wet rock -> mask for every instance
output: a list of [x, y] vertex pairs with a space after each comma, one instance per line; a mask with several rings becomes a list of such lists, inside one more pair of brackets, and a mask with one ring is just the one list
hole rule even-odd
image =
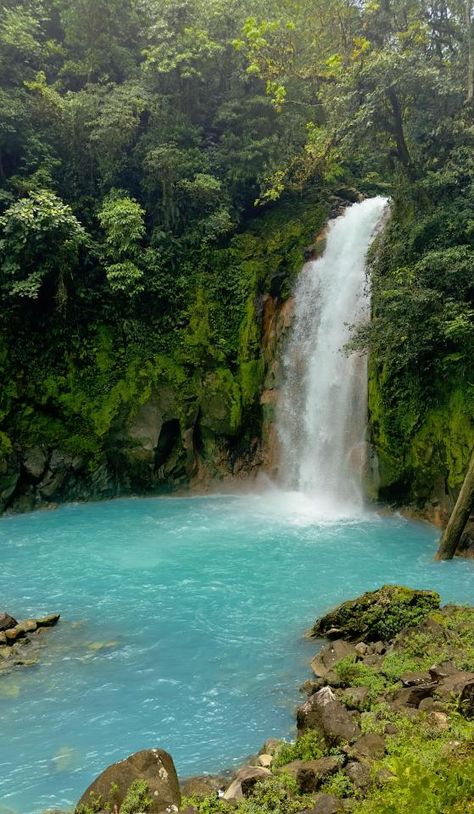
[[23, 458], [23, 465], [28, 475], [36, 479], [39, 479], [43, 473], [45, 469], [47, 461], [47, 454], [45, 450], [39, 446], [35, 446], [25, 451]]
[[385, 740], [383, 736], [375, 733], [369, 733], [363, 735], [356, 741], [351, 750], [351, 755], [355, 757], [358, 760], [365, 758], [372, 760], [381, 759], [385, 753]]
[[20, 465], [16, 453], [12, 451], [0, 457], [0, 510], [5, 507], [16, 490], [20, 477]]
[[360, 728], [350, 713], [336, 697], [330, 687], [324, 687], [308, 699], [297, 711], [297, 721], [298, 731], [302, 733], [309, 729], [314, 729], [318, 731], [329, 746], [347, 742], [351, 742], [360, 736]]
[[243, 766], [237, 773], [235, 778], [226, 790], [223, 796], [224, 799], [229, 801], [234, 800], [238, 800], [248, 796], [252, 791], [256, 784], [272, 776], [272, 774], [269, 770], [262, 767], [254, 766]]
[[21, 625], [17, 624], [15, 627], [7, 629], [5, 632], [7, 643], [11, 645], [19, 639], [25, 636], [25, 632]]
[[150, 814], [168, 814], [172, 811], [177, 811], [181, 801], [181, 796], [176, 772], [172, 758], [168, 753], [160, 749], [150, 749], [138, 752], [125, 759], [110, 766], [93, 782], [82, 796], [77, 805], [76, 812], [83, 806], [87, 806], [93, 797], [101, 797], [104, 802], [121, 805], [131, 784], [137, 780], [144, 780], [148, 784], [149, 794], [152, 800], [151, 806], [148, 810]]
[[282, 740], [274, 738], [268, 738], [265, 742], [259, 752], [259, 755], [265, 754], [273, 756], [278, 748], [283, 742]]
[[30, 620], [25, 620], [21, 622], [21, 626], [25, 632], [26, 633], [31, 633], [37, 630], [38, 625], [37, 621], [33, 619], [28, 619]]
[[320, 652], [315, 656], [311, 662], [311, 667], [316, 676], [322, 678], [326, 676], [339, 661], [346, 657], [356, 655], [355, 647], [349, 643], [341, 639], [334, 641], [322, 648]]
[[5, 612], [1, 612], [0, 615], [0, 631], [3, 632], [16, 626], [19, 623], [12, 616]]
[[49, 627], [53, 626], [57, 624], [60, 618], [60, 614], [50, 614], [46, 616], [36, 620], [37, 626], [40, 627]]
[[339, 759], [335, 757], [325, 757], [323, 758], [309, 761], [297, 760], [291, 762], [279, 768], [276, 773], [283, 774], [288, 774], [296, 779], [299, 790], [301, 794], [311, 793], [319, 789], [323, 782], [338, 771], [341, 765]]
[[321, 637], [328, 636], [358, 641], [362, 639], [367, 642], [385, 641], [392, 638], [404, 628], [419, 624], [431, 612], [440, 607], [440, 599], [437, 593], [429, 591], [419, 591], [400, 586], [386, 585], [376, 591], [366, 593], [358, 598], [344, 603], [317, 621], [310, 632], [313, 637]]

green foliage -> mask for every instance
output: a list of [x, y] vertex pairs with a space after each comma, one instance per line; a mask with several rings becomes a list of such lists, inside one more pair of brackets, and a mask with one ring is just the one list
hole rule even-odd
[[0, 227], [3, 231], [3, 237], [0, 243], [0, 253], [2, 261], [1, 281], [4, 292], [15, 298], [37, 299], [41, 289], [49, 282], [53, 283], [58, 303], [64, 306], [67, 295], [66, 283], [72, 275], [72, 270], [77, 263], [79, 247], [86, 242], [86, 233], [69, 206], [65, 204], [54, 194], [46, 190], [40, 190], [11, 205], [0, 219]]
[[99, 214], [99, 221], [105, 233], [105, 252], [108, 262], [105, 268], [107, 279], [111, 288], [114, 293], [136, 294], [143, 290], [143, 272], [137, 265], [140, 261], [140, 244], [145, 234], [144, 216], [145, 212], [137, 201], [127, 196], [123, 196], [116, 192], [105, 200]]
[[428, 718], [416, 722], [400, 719], [396, 722], [400, 732], [394, 737], [390, 738], [388, 743], [389, 755], [377, 764], [376, 768], [389, 773], [391, 780], [369, 794], [366, 800], [356, 804], [354, 811], [358, 814], [425, 814], [429, 811], [435, 814], [459, 814], [470, 809], [474, 796], [474, 753], [472, 747], [473, 728], [471, 723], [453, 721], [452, 728], [444, 732], [432, 728]]
[[306, 809], [311, 801], [310, 797], [296, 795], [297, 787], [296, 781], [292, 777], [285, 775], [265, 779], [255, 785], [250, 796], [234, 803], [230, 803], [213, 795], [207, 798], [185, 798], [182, 802], [182, 806], [190, 805], [196, 808], [199, 814], [227, 814], [232, 811], [236, 814], [298, 814]]
[[385, 687], [386, 683], [378, 671], [360, 662], [356, 662], [354, 658], [349, 656], [342, 659], [335, 665], [334, 669], [344, 686], [361, 687], [367, 687], [369, 691], [368, 696], [369, 702], [381, 694]]
[[153, 804], [153, 800], [149, 793], [149, 787], [146, 781], [142, 780], [135, 780], [130, 786], [120, 807], [121, 814], [140, 814], [149, 810]]
[[324, 754], [324, 746], [318, 733], [313, 730], [309, 730], [290, 743], [281, 743], [278, 747], [275, 753], [272, 765], [272, 769], [277, 769], [295, 760], [303, 760], [305, 761], [322, 758]]
[[327, 780], [324, 783], [321, 787], [321, 792], [334, 795], [339, 798], [348, 798], [354, 796], [354, 787], [348, 777], [344, 773], [343, 771], [339, 771], [332, 776]]

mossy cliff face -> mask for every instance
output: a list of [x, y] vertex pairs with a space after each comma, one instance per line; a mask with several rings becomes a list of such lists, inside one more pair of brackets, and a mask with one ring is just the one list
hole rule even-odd
[[58, 326], [59, 339], [43, 337], [43, 344], [21, 335], [14, 344], [9, 336], [2, 336], [1, 373], [6, 384], [0, 398], [0, 509], [27, 510], [45, 503], [137, 493], [145, 494], [206, 485], [210, 480], [247, 476], [262, 463], [261, 434], [266, 415], [265, 399], [260, 399], [275, 357], [272, 347], [262, 352], [269, 308], [276, 314], [282, 312], [303, 259], [304, 249], [327, 218], [328, 206], [316, 198], [284, 203], [233, 238], [228, 246], [201, 256], [186, 285], [186, 294], [172, 325], [143, 320], [136, 341], [125, 340], [121, 325], [92, 321], [76, 336], [66, 325]]
[[[393, 412], [383, 404], [383, 376], [372, 365], [369, 380], [369, 411], [371, 435], [376, 457], [376, 466], [372, 474], [371, 491], [379, 500], [401, 506], [412, 507], [440, 526], [445, 524], [453, 507], [466, 472], [474, 443], [473, 404], [467, 387], [461, 383], [441, 399], [439, 406], [428, 409], [421, 422], [415, 421], [402, 437], [392, 429]], [[408, 414], [404, 417], [408, 425], [410, 418]]]
[[372, 248], [370, 262], [373, 296], [373, 319], [365, 339], [370, 351], [369, 378], [369, 422], [376, 464], [371, 491], [383, 501], [410, 507], [441, 524], [447, 519], [465, 475], [474, 443], [474, 372], [473, 271], [474, 257], [472, 222], [474, 214], [473, 171], [464, 160], [458, 164], [453, 160], [449, 170], [400, 187], [394, 196], [390, 221]]

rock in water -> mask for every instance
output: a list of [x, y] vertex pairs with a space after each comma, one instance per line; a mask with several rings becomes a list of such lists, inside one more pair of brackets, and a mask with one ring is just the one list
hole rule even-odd
[[108, 767], [89, 787], [78, 802], [76, 809], [76, 814], [80, 813], [82, 807], [87, 807], [91, 802], [99, 797], [103, 806], [107, 803], [116, 804], [120, 807], [132, 783], [138, 780], [143, 780], [147, 783], [149, 796], [152, 800], [151, 808], [147, 809], [148, 814], [168, 814], [178, 811], [181, 801], [178, 779], [172, 758], [166, 751], [159, 749], [151, 749], [138, 752], [123, 760]]
[[366, 593], [356, 599], [345, 602], [317, 621], [310, 632], [311, 637], [322, 637], [343, 638], [355, 641], [363, 640], [374, 642], [381, 640], [385, 641], [391, 639], [404, 628], [420, 624], [432, 611], [440, 608], [440, 598], [437, 592], [417, 590], [395, 585], [386, 585], [375, 591]]
[[7, 612], [2, 612], [0, 615], [0, 630], [2, 632], [17, 626], [18, 622], [11, 616]]

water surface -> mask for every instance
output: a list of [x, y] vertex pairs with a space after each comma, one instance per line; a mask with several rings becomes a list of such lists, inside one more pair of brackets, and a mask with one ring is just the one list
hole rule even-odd
[[317, 647], [301, 638], [316, 616], [336, 603], [386, 582], [400, 582], [414, 587], [439, 589], [444, 601], [474, 602], [473, 562], [434, 563], [437, 533], [429, 526], [391, 517], [362, 516], [351, 520], [320, 519], [309, 500], [276, 492], [265, 496], [165, 499], [127, 499], [94, 504], [64, 506], [55, 512], [39, 512], [0, 520], [1, 560], [0, 585], [1, 607], [22, 618], [60, 610], [63, 621], [49, 635], [40, 666], [22, 669], [0, 679], [0, 810], [29, 814], [73, 804], [94, 777], [110, 763], [138, 749], [159, 746], [171, 751], [181, 776], [232, 766], [260, 747], [266, 737], [291, 735], [298, 685], [309, 675], [308, 662]]

